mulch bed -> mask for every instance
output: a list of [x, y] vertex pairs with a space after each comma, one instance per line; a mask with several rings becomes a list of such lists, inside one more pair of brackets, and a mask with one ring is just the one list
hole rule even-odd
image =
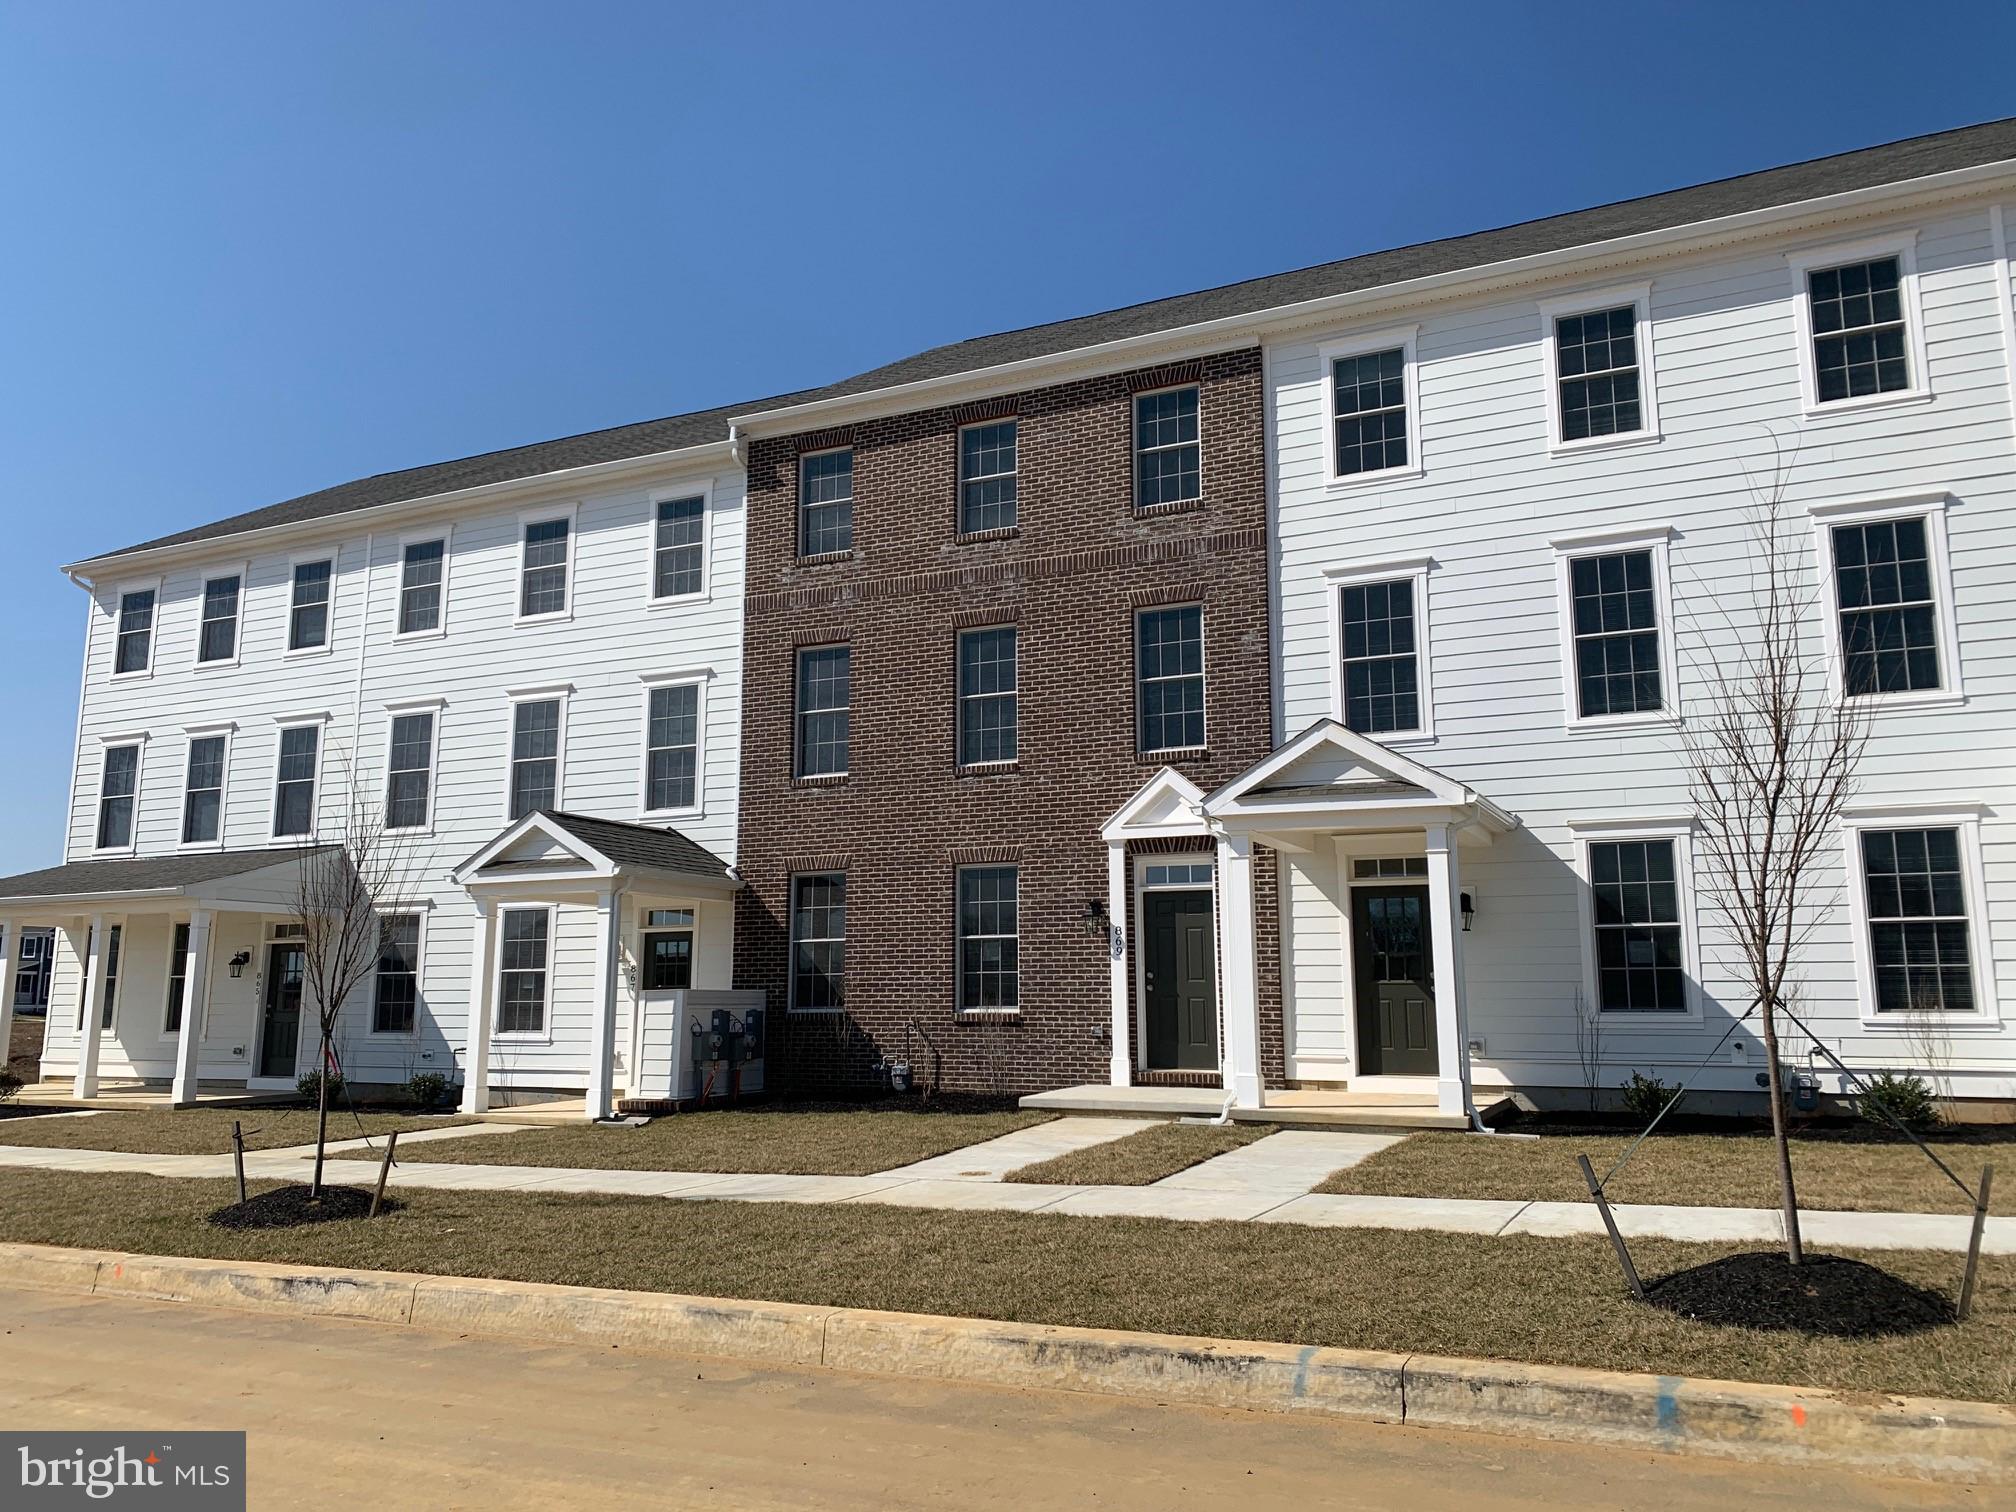
[[1801, 1266], [1793, 1267], [1782, 1252], [1743, 1252], [1668, 1275], [1646, 1285], [1648, 1303], [1687, 1318], [1711, 1324], [1846, 1338], [1873, 1338], [1918, 1332], [1955, 1323], [1954, 1306], [1945, 1295], [1910, 1283], [1864, 1261], [1810, 1254]]
[[[368, 1216], [372, 1194], [361, 1188], [342, 1185], [327, 1186], [319, 1197], [311, 1197], [309, 1187], [296, 1184], [277, 1187], [254, 1195], [244, 1202], [231, 1204], [207, 1214], [207, 1221], [214, 1226], [234, 1230], [285, 1228]], [[380, 1214], [399, 1209], [402, 1204], [388, 1196], [380, 1202]]]

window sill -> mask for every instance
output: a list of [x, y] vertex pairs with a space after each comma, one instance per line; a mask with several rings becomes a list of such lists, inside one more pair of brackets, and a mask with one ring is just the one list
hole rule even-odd
[[1195, 747], [1173, 748], [1153, 750], [1138, 750], [1135, 757], [1137, 764], [1148, 764], [1159, 765], [1177, 761], [1208, 760], [1211, 754], [1208, 745]]
[[297, 648], [288, 648], [282, 652], [283, 660], [296, 661], [326, 657], [333, 654], [333, 645], [325, 643], [321, 645]]
[[1824, 421], [1837, 416], [1857, 416], [1868, 412], [1910, 407], [1931, 402], [1934, 396], [1930, 389], [1920, 388], [1825, 402], [1802, 402], [1801, 418], [1807, 422]]
[[1202, 509], [1205, 505], [1205, 499], [1200, 496], [1194, 499], [1170, 501], [1146, 505], [1135, 504], [1132, 512], [1135, 518], [1142, 519], [1184, 513]]
[[264, 843], [270, 848], [300, 848], [317, 844], [313, 831], [301, 834], [269, 836]]
[[790, 780], [790, 785], [795, 788], [815, 788], [835, 786], [847, 783], [851, 774], [843, 772], [830, 774], [794, 775]]
[[1384, 483], [1418, 480], [1425, 476], [1425, 466], [1416, 464], [1405, 467], [1382, 469], [1377, 471], [1331, 476], [1324, 485], [1326, 492], [1343, 493]]
[[181, 853], [213, 853], [223, 851], [226, 847], [221, 837], [216, 839], [193, 841], [185, 840], [177, 842], [177, 851]]
[[1864, 1030], [1889, 1035], [1908, 1035], [1921, 1034], [1929, 1030], [1941, 1035], [1953, 1034], [1968, 1037], [2000, 1035], [2004, 1026], [1999, 1016], [1947, 1014], [1892, 1014], [1872, 1013], [1865, 1008], [1860, 1015], [1860, 1025]]
[[645, 824], [668, 823], [675, 821], [690, 821], [704, 817], [704, 809], [697, 805], [692, 807], [661, 810], [644, 810], [639, 812], [636, 823]]
[[996, 775], [1013, 774], [1019, 772], [1019, 758], [998, 761], [963, 763], [956, 768], [956, 776], [979, 778]]
[[389, 638], [393, 645], [441, 639], [445, 638], [445, 626], [437, 626], [430, 629], [396, 632]]
[[1655, 446], [1663, 442], [1663, 434], [1656, 431], [1648, 431], [1604, 436], [1567, 441], [1550, 441], [1549, 454], [1558, 459], [1590, 454], [1602, 454]]
[[125, 683], [146, 681], [152, 677], [153, 671], [151, 666], [145, 669], [123, 672], [115, 672], [110, 675], [108, 680], [113, 683]]
[[1669, 711], [1659, 711], [1655, 713], [1617, 716], [1602, 716], [1568, 721], [1563, 728], [1570, 734], [1616, 734], [1637, 731], [1674, 731], [1680, 729], [1683, 722], [1677, 713]]
[[1701, 1010], [1696, 1008], [1685, 1010], [1600, 1010], [1600, 1022], [1605, 1032], [1615, 1030], [1625, 1033], [1653, 1033], [1672, 1030], [1699, 1030], [1705, 1026], [1705, 1017]]
[[533, 1046], [550, 1046], [555, 1042], [551, 1032], [539, 1032], [501, 1031], [492, 1029], [491, 1039], [493, 1044], [500, 1043]]
[[830, 1018], [844, 1017], [846, 1012], [844, 1008], [834, 1007], [826, 1008], [800, 1007], [795, 1005], [786, 1008], [787, 1017]]
[[401, 839], [418, 839], [431, 838], [434, 833], [434, 825], [431, 821], [423, 825], [395, 827], [386, 826], [382, 831], [385, 836]]
[[1964, 707], [1968, 701], [1963, 691], [1938, 689], [1901, 693], [1855, 695], [1845, 701], [1849, 706], [1876, 716], [1891, 712], [1913, 713]]
[[568, 622], [573, 618], [572, 609], [531, 615], [515, 615], [512, 622], [514, 626], [533, 626]]
[[[1355, 732], [1387, 748], [1396, 750], [1431, 747], [1437, 744], [1437, 735], [1431, 730], [1415, 730], [1411, 731], [1372, 732]], [[1344, 724], [1343, 720], [1335, 720], [1339, 725]]]
[[973, 531], [960, 531], [955, 534], [955, 544], [962, 545], [1014, 539], [1019, 538], [1021, 533], [1019, 525], [999, 527]]
[[216, 659], [192, 663], [192, 670], [199, 674], [238, 669], [240, 663], [239, 658], [234, 657], [227, 659]]
[[856, 550], [851, 547], [845, 549], [813, 554], [800, 554], [794, 557], [794, 563], [799, 566], [819, 566], [855, 560]]
[[1010, 1023], [1018, 1022], [1022, 1019], [1021, 1009], [1017, 1008], [954, 1009], [954, 1022], [971, 1024]]
[[106, 847], [92, 847], [89, 853], [93, 859], [131, 857], [138, 854], [138, 845], [129, 845]]
[[711, 601], [711, 591], [701, 590], [691, 593], [658, 596], [648, 599], [645, 606], [648, 611], [654, 612], [678, 609], [684, 607], [704, 605]]

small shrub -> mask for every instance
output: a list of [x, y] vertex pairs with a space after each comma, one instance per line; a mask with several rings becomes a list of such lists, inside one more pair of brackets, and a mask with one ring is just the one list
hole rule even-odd
[[406, 1084], [406, 1092], [411, 1103], [417, 1108], [424, 1111], [437, 1107], [445, 1100], [449, 1084], [447, 1076], [439, 1072], [425, 1071], [411, 1075]]
[[1634, 1071], [1628, 1082], [1623, 1084], [1622, 1103], [1625, 1110], [1633, 1116], [1648, 1122], [1665, 1110], [1679, 1096], [1679, 1089], [1669, 1087], [1659, 1078]]
[[1914, 1132], [1935, 1128], [1940, 1121], [1932, 1089], [1924, 1079], [1910, 1075], [1896, 1075], [1886, 1072], [1863, 1078], [1867, 1090], [1856, 1098], [1857, 1112], [1863, 1120], [1887, 1129], [1898, 1123]]
[[[324, 1073], [320, 1071], [308, 1071], [297, 1080], [297, 1090], [300, 1096], [312, 1104], [318, 1102]], [[344, 1078], [340, 1072], [328, 1072], [328, 1103], [333, 1107], [337, 1105], [344, 1087]]]
[[4, 1103], [15, 1097], [23, 1085], [22, 1079], [10, 1072], [0, 1069], [0, 1103]]

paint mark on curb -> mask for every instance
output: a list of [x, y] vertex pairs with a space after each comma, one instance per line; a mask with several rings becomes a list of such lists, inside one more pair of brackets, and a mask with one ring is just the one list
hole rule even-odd
[[1677, 1432], [1679, 1428], [1679, 1408], [1675, 1393], [1683, 1383], [1683, 1378], [1660, 1376], [1657, 1381], [1656, 1419], [1659, 1429], [1664, 1432]]
[[1790, 1406], [1791, 1419], [1795, 1427], [1803, 1428], [1806, 1424], [1807, 1413], [1803, 1405], [1795, 1403]]
[[1291, 1391], [1294, 1400], [1303, 1400], [1306, 1395], [1308, 1368], [1318, 1346], [1304, 1346], [1298, 1353]]

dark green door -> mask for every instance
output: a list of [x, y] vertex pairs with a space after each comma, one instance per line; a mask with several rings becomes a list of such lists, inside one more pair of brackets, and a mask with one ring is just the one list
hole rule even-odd
[[1438, 1070], [1431, 934], [1427, 887], [1398, 885], [1353, 888], [1354, 946], [1360, 1075], [1434, 1075]]
[[1143, 959], [1147, 1018], [1147, 1065], [1149, 1069], [1214, 1070], [1218, 1065], [1214, 922], [1210, 890], [1147, 892], [1143, 904], [1146, 945]]
[[270, 946], [264, 993], [264, 1011], [259, 1076], [270, 1078], [290, 1078], [294, 1077], [302, 1005], [305, 959], [302, 947], [296, 944], [277, 944]]

